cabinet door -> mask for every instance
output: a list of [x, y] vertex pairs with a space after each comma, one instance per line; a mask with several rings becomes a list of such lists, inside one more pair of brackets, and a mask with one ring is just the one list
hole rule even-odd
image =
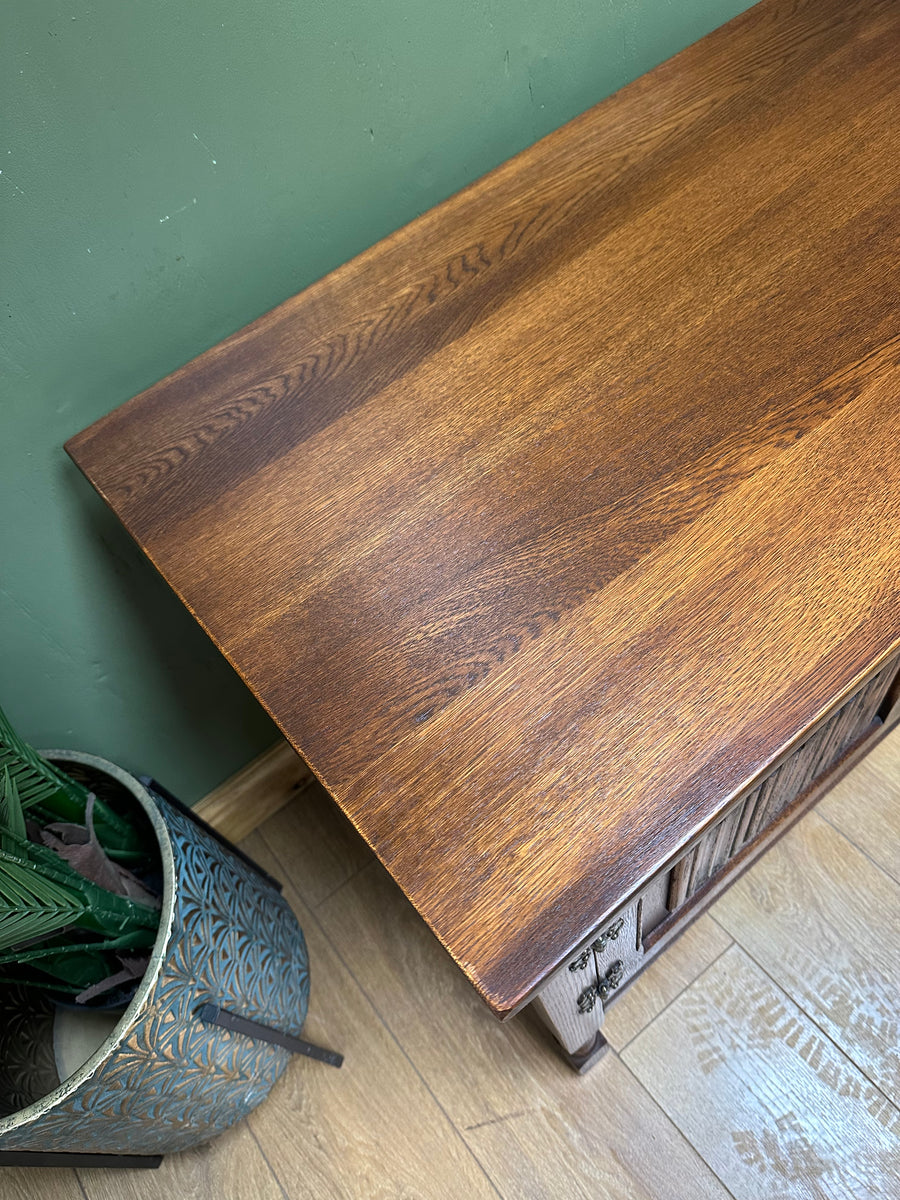
[[604, 1003], [639, 969], [643, 955], [639, 940], [639, 901], [622, 911], [595, 931], [590, 940], [553, 975], [533, 1002], [534, 1008], [569, 1053], [574, 1053], [592, 1040], [602, 1024]]
[[866, 682], [837, 709], [824, 718], [765, 778], [739, 800], [677, 860], [671, 871], [668, 902], [669, 911], [676, 911], [726, 866], [732, 857], [766, 831], [787, 807], [829, 770], [856, 741], [872, 728], [873, 722], [889, 713], [897, 685], [897, 660], [893, 659]]

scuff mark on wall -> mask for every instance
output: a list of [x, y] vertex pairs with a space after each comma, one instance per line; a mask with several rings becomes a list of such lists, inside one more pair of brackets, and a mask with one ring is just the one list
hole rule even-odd
[[194, 132], [192, 135], [195, 140], [206, 150], [210, 157], [211, 162], [213, 166], [217, 166], [217, 161], [215, 157], [213, 157], [212, 152], [207, 144]]
[[176, 216], [185, 211], [189, 208], [197, 204], [197, 197], [193, 197], [192, 201], [182, 206], [171, 214], [168, 214], [158, 220], [160, 224], [170, 221], [172, 216]]
[[[19, 187], [7, 176], [5, 176], [5, 180], [12, 186], [17, 193], [21, 195], [27, 194]], [[4, 173], [0, 170], [0, 176]]]

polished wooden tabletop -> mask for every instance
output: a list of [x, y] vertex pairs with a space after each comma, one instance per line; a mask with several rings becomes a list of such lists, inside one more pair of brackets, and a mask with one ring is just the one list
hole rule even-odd
[[722, 809], [727, 802], [900, 641], [900, 4], [878, 0], [766, 0], [71, 439], [67, 449], [307, 760], [496, 1013], [512, 1013], [569, 951]]

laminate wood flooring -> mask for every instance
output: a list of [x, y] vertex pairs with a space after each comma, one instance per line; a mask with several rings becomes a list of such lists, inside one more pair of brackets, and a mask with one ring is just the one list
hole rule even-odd
[[612, 1006], [605, 1030], [613, 1048], [589, 1075], [579, 1079], [557, 1058], [546, 1033], [528, 1014], [503, 1027], [492, 1018], [384, 871], [318, 785], [311, 786], [246, 841], [247, 850], [284, 879], [307, 935], [313, 965], [308, 1036], [347, 1055], [340, 1072], [299, 1058], [252, 1118], [207, 1148], [167, 1158], [158, 1172], [0, 1170], [1, 1200], [154, 1200], [158, 1196], [211, 1200], [428, 1197], [587, 1198], [598, 1200], [900, 1200], [900, 733], [897, 729], [726, 893]]

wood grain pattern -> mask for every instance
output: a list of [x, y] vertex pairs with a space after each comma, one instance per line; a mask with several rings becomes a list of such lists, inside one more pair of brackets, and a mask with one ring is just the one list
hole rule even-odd
[[886, 741], [872, 751], [853, 773], [840, 782], [821, 802], [820, 814], [840, 831], [900, 885], [900, 760], [892, 742]]
[[367, 996], [382, 1015], [457, 1128], [462, 1129], [519, 1112], [578, 1079], [558, 1055], [549, 1033], [536, 1023], [521, 1017], [502, 1025], [493, 1018], [380, 864], [372, 863], [315, 910], [328, 939], [357, 979], [363, 981]]
[[80, 1187], [74, 1170], [62, 1169], [6, 1168], [0, 1168], [0, 1194], [4, 1200], [84, 1200], [84, 1195]]
[[900, 1112], [737, 946], [730, 948], [624, 1051], [624, 1060], [710, 1164], [736, 1200], [800, 1200], [862, 1200], [895, 1194], [900, 1136]]
[[[669, 1120], [612, 1052], [593, 1071], [602, 1086], [598, 1092], [573, 1096], [563, 1115], [550, 1106], [513, 1115], [507, 1121], [486, 1123], [468, 1132], [467, 1137], [504, 1197], [517, 1200], [546, 1200], [549, 1196], [584, 1200], [672, 1200], [676, 1197], [689, 1197], [693, 1200], [730, 1200], [729, 1193], [689, 1145], [677, 1135]], [[667, 1147], [665, 1157], [657, 1151], [661, 1143]]]
[[[632, 904], [613, 918], [614, 925], [604, 930], [570, 962], [565, 964], [548, 979], [532, 1001], [532, 1006], [569, 1054], [574, 1054], [592, 1043], [603, 1020], [604, 1003], [598, 994], [587, 1009], [580, 1002], [585, 993], [598, 986], [610, 969], [621, 971], [621, 982], [616, 986], [623, 986], [641, 969], [643, 950], [638, 934], [639, 920], [639, 904]], [[615, 937], [609, 937], [609, 928], [613, 929]]]
[[229, 1200], [283, 1200], [283, 1192], [267, 1163], [246, 1122], [242, 1122], [211, 1143], [182, 1153], [166, 1156], [156, 1171], [122, 1171], [106, 1169], [79, 1169], [77, 1173], [87, 1200], [188, 1200], [201, 1200], [206, 1197], [220, 1197]]
[[[701, 918], [614, 1003], [604, 1025], [618, 1049], [658, 1018], [665, 1024], [675, 1009], [679, 1024], [664, 1027], [658, 1045], [657, 1077], [671, 1076], [680, 1082], [668, 1119], [611, 1053], [585, 1080], [573, 1076], [545, 1046], [536, 1027], [523, 1016], [502, 1026], [492, 1019], [383, 870], [374, 863], [316, 908], [327, 930], [330, 953], [308, 911], [302, 917], [312, 944], [316, 1035], [322, 1042], [336, 1036], [326, 1002], [350, 989], [349, 966], [400, 1048], [410, 1058], [505, 1197], [615, 1195], [626, 1180], [626, 1196], [669, 1200], [726, 1196], [695, 1152], [709, 1146], [728, 1159], [723, 1177], [736, 1166], [764, 1170], [749, 1153], [744, 1086], [719, 1088], [713, 1126], [693, 1114], [700, 1134], [683, 1117], [685, 1103], [708, 1090], [705, 1054], [686, 1059], [679, 996], [729, 944], [729, 937], [708, 916]], [[802, 1081], [815, 1059], [815, 1030], [805, 1024], [794, 1058], [779, 1061], [779, 1083], [794, 1107], [775, 1137], [754, 1128], [755, 1145], [765, 1142], [766, 1154], [787, 1139], [793, 1158], [826, 1164], [835, 1152], [833, 1130], [821, 1119], [819, 1092]], [[267, 823], [262, 836], [279, 851], [265, 862], [282, 877], [295, 866], [314, 870], [306, 848], [315, 839], [323, 859], [336, 864], [345, 854], [345, 825], [321, 790], [311, 789], [301, 802]], [[167, 1195], [215, 1200], [262, 1194], [255, 1160], [225, 1139], [171, 1162]], [[341, 1088], [326, 1104], [325, 1148], [331, 1151], [347, 1138], [353, 1147], [378, 1133], [381, 1108], [394, 1106], [397, 1081], [408, 1077], [386, 1061], [375, 1025], [375, 1069], [364, 1086]], [[896, 731], [828, 795], [817, 815], [843, 810], [872, 830], [900, 791], [900, 731]], [[854, 1194], [831, 1184], [843, 1165], [872, 1153], [865, 1107], [873, 1095], [852, 1075], [847, 1099], [862, 1111], [842, 1123], [837, 1167], [811, 1181], [801, 1170], [770, 1193], [765, 1174], [748, 1176], [753, 1199], [774, 1194], [801, 1200]], [[2, 1200], [85, 1200], [73, 1172], [0, 1170]], [[290, 1114], [281, 1109], [262, 1137], [290, 1136], [281, 1150], [283, 1196], [298, 1200], [311, 1195], [307, 1163], [311, 1148], [290, 1124]], [[751, 1064], [766, 1070], [773, 1050], [759, 1039], [759, 1010], [743, 994], [730, 1013], [731, 1037]], [[148, 1200], [160, 1194], [153, 1173], [95, 1173], [89, 1200], [121, 1195]], [[425, 1183], [413, 1182], [410, 1194], [426, 1194], [439, 1170], [442, 1197], [468, 1196], [468, 1178], [458, 1173], [453, 1155], [432, 1151]], [[732, 928], [741, 943], [767, 937], [768, 912], [751, 904]], [[879, 868], [859, 853], [851, 861], [854, 892], [865, 897]], [[372, 1174], [384, 1182], [378, 1157], [372, 1172], [357, 1183], [337, 1180], [347, 1197], [368, 1198]], [[372, 1014], [361, 992], [348, 1001], [365, 1036]], [[853, 1021], [832, 1031], [840, 1051], [853, 1050]], [[407, 1181], [423, 1168], [416, 1154], [402, 1174]], [[817, 941], [820, 964], [831, 962], [831, 944]], [[259, 837], [245, 847], [260, 859], [267, 853]], [[338, 1072], [320, 1075], [318, 1083], [341, 1083]], [[672, 1116], [689, 1132], [694, 1148], [670, 1121]], [[443, 1137], [454, 1142], [458, 1135], [447, 1121]], [[830, 890], [827, 863], [819, 887]], [[309, 1102], [313, 1116], [322, 1102], [318, 1094]], [[811, 1149], [791, 1129], [809, 1133]], [[892, 1197], [890, 1185], [869, 1194]], [[266, 1123], [268, 1102], [256, 1114]]]
[[[315, 909], [331, 944], [363, 986], [367, 996], [505, 1196], [603, 1195], [615, 1189], [619, 1157], [632, 1165], [625, 1177], [633, 1195], [679, 1200], [703, 1194], [710, 1175], [699, 1161], [694, 1172], [680, 1133], [634, 1084], [621, 1084], [612, 1052], [587, 1077], [578, 1079], [547, 1050], [526, 1013], [501, 1026], [494, 1022], [382, 868], [373, 863]], [[729, 945], [729, 936], [708, 917], [699, 919], [613, 1006], [606, 1020], [612, 1036], [621, 1016], [629, 1039], [678, 1009], [685, 997], [672, 1003]], [[776, 1133], [798, 1159], [805, 1152], [802, 1138], [791, 1134], [791, 1125], [807, 1132], [809, 1162], [826, 1161], [835, 1153], [835, 1130], [822, 1120], [819, 1090], [805, 1079], [816, 1057], [799, 1052], [776, 1060], [780, 1087], [791, 1099], [793, 1116]], [[680, 1020], [673, 1035], [663, 1032], [654, 1047], [657, 1075], [671, 1079], [676, 1102], [670, 1107], [659, 1092], [665, 1111], [685, 1129], [683, 1106], [707, 1092], [706, 1058], [685, 1056], [686, 1029]], [[746, 1090], [740, 1085], [716, 1087], [716, 1111], [700, 1137], [688, 1132], [695, 1151], [711, 1146], [734, 1167], [744, 1168], [738, 1147], [746, 1147], [748, 1127], [763, 1141], [764, 1132], [746, 1120]], [[739, 989], [726, 1025], [749, 1070], [769, 1071], [768, 1058], [782, 1053], [760, 1040], [760, 1009]], [[851, 1116], [841, 1124], [837, 1171], [871, 1154], [866, 1107], [872, 1095], [852, 1073], [845, 1099]], [[283, 875], [293, 859], [292, 842], [303, 844], [314, 827], [328, 840], [327, 824], [313, 817], [307, 830], [301, 822], [308, 810], [299, 809], [296, 825], [265, 826], [263, 837], [276, 846]], [[801, 1173], [772, 1192], [796, 1200], [846, 1200], [847, 1190], [813, 1183]], [[767, 913], [750, 906], [733, 930], [741, 941], [766, 936]], [[856, 892], [865, 896], [877, 868], [857, 854], [850, 865]], [[900, 730], [874, 752], [893, 771], [900, 763]], [[313, 959], [314, 987], [326, 995], [333, 983], [329, 963]], [[381, 1094], [376, 1091], [359, 1112], [348, 1108], [339, 1119], [367, 1124]], [[825, 1038], [807, 1020], [794, 1050], [812, 1049]], [[754, 1200], [771, 1195], [763, 1172], [746, 1188]], [[860, 813], [876, 801], [862, 781], [854, 794]], [[831, 946], [818, 942], [818, 968], [831, 962]], [[672, 1173], [654, 1185], [652, 1170], [672, 1162]], [[871, 1196], [893, 1197], [889, 1187], [871, 1187]], [[845, 1055], [844, 1030], [830, 1031]], [[446, 1180], [447, 1195], [454, 1195], [454, 1181]], [[861, 765], [852, 778], [866, 779]], [[794, 903], [802, 906], [805, 885]], [[766, 868], [765, 859], [750, 874]], [[780, 1144], [766, 1135], [766, 1145]]]
[[267, 841], [272, 851], [278, 854], [280, 865], [279, 878], [286, 877], [305, 904], [314, 909], [350, 878], [374, 860], [371, 852], [321, 786], [315, 782], [292, 804], [280, 810], [265, 823]]
[[[346, 1058], [339, 1071], [297, 1056], [263, 1105], [253, 1111], [247, 1122], [281, 1186], [288, 1196], [342, 1199], [351, 1196], [390, 1200], [397, 1196], [444, 1200], [447, 1195], [495, 1200], [497, 1192], [365, 995], [290, 884], [284, 894], [298, 915], [308, 943], [311, 963], [310, 1010], [304, 1033], [314, 1043], [339, 1050]], [[279, 864], [260, 835], [253, 834], [243, 847], [269, 871], [279, 873]]]
[[673, 867], [669, 882], [668, 908], [674, 912], [699, 891], [747, 846], [771, 828], [780, 816], [811, 787], [822, 780], [852, 747], [879, 725], [876, 718], [885, 695], [897, 675], [897, 659], [891, 659], [848, 700], [817, 725], [813, 733], [787, 755], [765, 778], [704, 833], [700, 839]]
[[765, 829], [727, 862], [721, 871], [689, 899], [678, 913], [671, 913], [644, 938], [645, 962], [651, 961], [679, 937], [690, 923], [702, 914], [747, 870], [815, 806], [824, 795], [859, 763], [886, 734], [885, 725], [874, 722], [869, 731], [857, 742], [822, 776], [803, 792]]
[[650, 963], [641, 974], [621, 995], [617, 995], [604, 1016], [603, 1032], [613, 1049], [620, 1051], [649, 1024], [686, 987], [732, 944], [730, 936], [705, 913], [681, 934], [663, 956]]
[[900, 10], [889, 0], [767, 0], [72, 439], [67, 448], [311, 765], [497, 1014], [514, 1012], [569, 952], [900, 643], [900, 444], [900, 288], [897, 90], [900, 85]]
[[839, 1040], [844, 1051], [895, 1104], [900, 1105], [900, 1016], [897, 999], [900, 988], [900, 885], [875, 867], [814, 811], [763, 857], [748, 874], [734, 884], [714, 905], [710, 913], [765, 969], [780, 987], [831, 1037]]
[[[562, 1196], [671, 1200], [685, 1196], [725, 1200], [727, 1193], [633, 1078], [610, 1053], [584, 1078], [575, 1075], [550, 1045], [550, 1037], [526, 1013], [502, 1025], [493, 1019], [380, 865], [375, 863], [355, 876], [316, 910], [325, 932], [467, 1143], [471, 1146], [501, 1195], [508, 1198]], [[273, 838], [281, 858], [291, 839], [280, 833]], [[451, 1179], [443, 1180], [447, 1196], [463, 1194]], [[366, 1106], [377, 1107], [379, 1090]], [[261, 834], [269, 842], [269, 826]]]

